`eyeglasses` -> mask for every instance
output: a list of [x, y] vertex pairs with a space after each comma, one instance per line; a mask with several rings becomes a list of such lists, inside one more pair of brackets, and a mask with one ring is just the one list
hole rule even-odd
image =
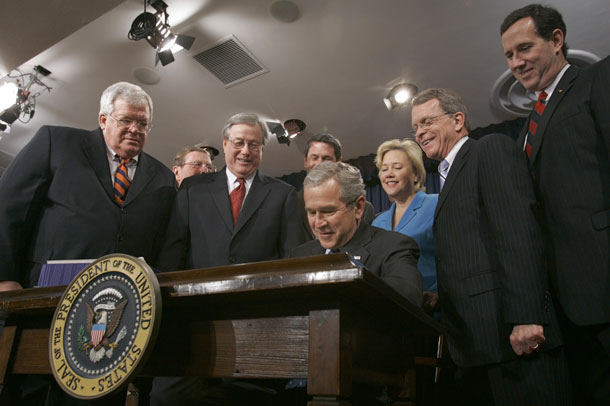
[[198, 169], [202, 167], [204, 167], [204, 171], [207, 173], [215, 172], [215, 167], [212, 165], [197, 161], [192, 161], [194, 162], [186, 162], [181, 165], [188, 165], [193, 166], [193, 167]]
[[145, 120], [140, 120], [126, 119], [128, 118], [122, 119], [118, 119], [109, 114], [107, 115], [112, 118], [121, 128], [131, 128], [135, 124], [137, 129], [142, 132], [150, 132], [152, 129], [152, 124]]
[[421, 130], [425, 131], [429, 130], [432, 126], [437, 120], [439, 118], [446, 115], [452, 115], [455, 113], [443, 113], [438, 115], [426, 118], [422, 120], [422, 121], [419, 125], [417, 124], [413, 125], [411, 136], [416, 137], [417, 132], [418, 132], [420, 128]]
[[238, 149], [242, 149], [247, 144], [249, 150], [256, 151], [260, 150], [262, 143], [261, 143], [257, 141], [251, 141], [246, 143], [243, 139], [239, 138], [235, 138], [237, 139], [229, 139], [234, 148]]

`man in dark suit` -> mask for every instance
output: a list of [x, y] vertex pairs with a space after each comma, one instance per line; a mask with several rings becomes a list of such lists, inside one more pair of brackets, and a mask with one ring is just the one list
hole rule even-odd
[[570, 404], [569, 384], [564, 357], [548, 290], [541, 234], [533, 211], [535, 199], [525, 160], [514, 143], [507, 136], [491, 135], [477, 141], [468, 138], [468, 124], [465, 107], [459, 95], [448, 89], [427, 89], [413, 99], [412, 122], [417, 141], [429, 158], [443, 161], [439, 166], [442, 188], [435, 214], [434, 233], [441, 319], [446, 328], [449, 353], [459, 368], [458, 383], [464, 404], [499, 405], [533, 404], [540, 405]]
[[[264, 175], [258, 169], [268, 136], [266, 127], [255, 114], [236, 114], [228, 120], [223, 130], [223, 145], [226, 167], [216, 173], [196, 175], [183, 180], [170, 217], [165, 244], [158, 262], [159, 268], [164, 271], [192, 269], [277, 259], [287, 256], [289, 251], [300, 243], [300, 219], [295, 188], [281, 181]], [[151, 405], [212, 404], [207, 402], [219, 401], [223, 404], [270, 404], [273, 391], [240, 382], [226, 381], [219, 385], [201, 378], [155, 378], [151, 395]]]
[[[223, 130], [223, 145], [226, 167], [216, 173], [193, 176], [183, 181], [170, 217], [166, 239], [158, 264], [160, 270], [169, 271], [209, 267], [240, 263], [278, 259], [286, 256], [290, 249], [300, 244], [299, 217], [295, 189], [282, 181], [263, 175], [258, 169], [268, 135], [264, 124], [254, 114], [237, 114], [229, 119]], [[234, 191], [243, 193], [239, 202], [231, 195]]]
[[[165, 230], [165, 223], [175, 194], [174, 177], [170, 170], [154, 158], [142, 151], [151, 127], [153, 107], [152, 99], [139, 87], [122, 81], [107, 88], [101, 96], [98, 129], [91, 131], [66, 127], [44, 126], [20, 152], [0, 179], [0, 291], [36, 286], [42, 264], [51, 259], [93, 259], [115, 252], [144, 257], [149, 264], [154, 264]], [[29, 376], [24, 384], [23, 404], [42, 404], [45, 399], [51, 404], [68, 402], [67, 397], [52, 380]], [[116, 396], [117, 403], [124, 404], [125, 392]]]
[[[43, 126], [17, 156], [0, 179], [0, 284], [0, 291], [35, 286], [42, 264], [51, 259], [90, 259], [117, 252], [143, 257], [153, 265], [165, 231], [165, 222], [175, 194], [174, 177], [170, 170], [154, 158], [142, 151], [151, 127], [152, 111], [152, 100], [140, 87], [120, 81], [106, 89], [101, 97], [98, 129], [91, 131], [65, 127]], [[124, 181], [131, 185], [121, 185], [121, 196], [115, 196], [115, 175], [121, 164], [120, 159], [128, 159]]]
[[539, 5], [529, 5], [510, 13], [501, 25], [502, 44], [510, 69], [525, 88], [535, 92], [539, 100], [517, 142], [527, 156], [547, 235], [551, 280], [554, 296], [558, 300], [568, 359], [577, 397], [581, 403], [610, 404], [610, 56], [582, 71], [567, 62], [566, 27], [561, 14], [555, 9]]
[[378, 276], [416, 306], [422, 306], [422, 280], [417, 268], [419, 249], [413, 239], [402, 234], [386, 231], [369, 225], [361, 220], [365, 209], [365, 189], [359, 170], [353, 166], [343, 163], [323, 162], [309, 172], [304, 182], [305, 207], [308, 219], [316, 239], [300, 246], [291, 251], [291, 257], [318, 255], [331, 252], [345, 252], [364, 265], [368, 271]]
[[[342, 146], [339, 140], [331, 134], [327, 133], [320, 133], [309, 138], [305, 146], [304, 169], [308, 172], [322, 162], [341, 162], [342, 158]], [[303, 188], [298, 193], [299, 204], [302, 220], [302, 234], [304, 241], [310, 241], [315, 239], [314, 234], [309, 224], [305, 211], [305, 207], [303, 193]], [[375, 218], [375, 211], [373, 206], [370, 202], [366, 201], [365, 209], [362, 221], [369, 225]]]

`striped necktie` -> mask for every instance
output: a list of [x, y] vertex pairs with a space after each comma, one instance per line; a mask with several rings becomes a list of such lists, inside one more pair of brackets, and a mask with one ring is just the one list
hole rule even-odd
[[117, 169], [115, 174], [114, 187], [114, 195], [115, 199], [119, 204], [123, 205], [129, 188], [131, 184], [131, 180], [128, 175], [127, 165], [131, 158], [120, 158], [120, 163]]
[[239, 185], [230, 193], [230, 198], [231, 208], [233, 219], [233, 224], [235, 228], [245, 195], [245, 180], [242, 178], [238, 178]]
[[445, 159], [439, 164], [438, 168], [440, 185], [440, 186], [441, 191], [443, 187], [449, 170], [449, 162]]
[[528, 157], [530, 157], [532, 152], [532, 146], [537, 130], [538, 125], [541, 117], [546, 107], [546, 103], [547, 93], [543, 91], [540, 94], [537, 102], [532, 112], [528, 128], [528, 132], [525, 145], [525, 151]]

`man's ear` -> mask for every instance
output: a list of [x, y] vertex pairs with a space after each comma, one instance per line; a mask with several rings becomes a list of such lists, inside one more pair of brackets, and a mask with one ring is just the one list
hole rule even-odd
[[455, 128], [456, 132], [461, 132], [461, 130], [465, 128], [465, 117], [464, 113], [460, 112], [456, 112], [458, 113], [454, 113], [452, 119], [454, 120]]
[[365, 211], [366, 201], [364, 196], [359, 196], [355, 202], [355, 204], [354, 202], [355, 208], [356, 217], [359, 221], [363, 216], [364, 212]]
[[563, 33], [560, 29], [556, 28], [552, 33], [550, 39], [553, 45], [556, 54], [557, 54], [562, 51], [561, 50], [563, 46], [564, 42], [564, 35]]
[[100, 114], [98, 118], [98, 122], [100, 127], [101, 128], [103, 132], [104, 131], [106, 126], [107, 116], [104, 114]]

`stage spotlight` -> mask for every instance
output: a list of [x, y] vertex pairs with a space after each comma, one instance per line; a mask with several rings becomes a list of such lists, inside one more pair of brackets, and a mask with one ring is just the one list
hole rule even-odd
[[402, 83], [392, 88], [387, 97], [383, 99], [384, 102], [388, 110], [391, 110], [398, 107], [402, 107], [406, 105], [418, 91], [417, 86], [409, 83]]
[[[173, 54], [183, 49], [190, 49], [195, 39], [194, 37], [172, 33], [168, 21], [167, 4], [160, 0], [145, 0], [144, 4], [145, 8], [145, 12], [137, 16], [133, 22], [127, 38], [135, 41], [146, 39], [151, 46], [156, 49], [155, 62], [155, 66], [160, 62], [164, 66], [174, 61], [175, 59]], [[146, 11], [146, 7], [147, 3], [157, 11], [155, 14]]]
[[[18, 119], [24, 123], [29, 122], [34, 116], [37, 97], [45, 90], [50, 92], [51, 88], [41, 81], [39, 75], [48, 76], [51, 72], [39, 65], [36, 65], [33, 73], [23, 73], [18, 70], [13, 71], [7, 75], [7, 78], [16, 80], [13, 82], [7, 82], [0, 86], [0, 120], [2, 124], [0, 127], [0, 132], [8, 132], [11, 125]], [[35, 91], [35, 86], [42, 87], [42, 90]]]

